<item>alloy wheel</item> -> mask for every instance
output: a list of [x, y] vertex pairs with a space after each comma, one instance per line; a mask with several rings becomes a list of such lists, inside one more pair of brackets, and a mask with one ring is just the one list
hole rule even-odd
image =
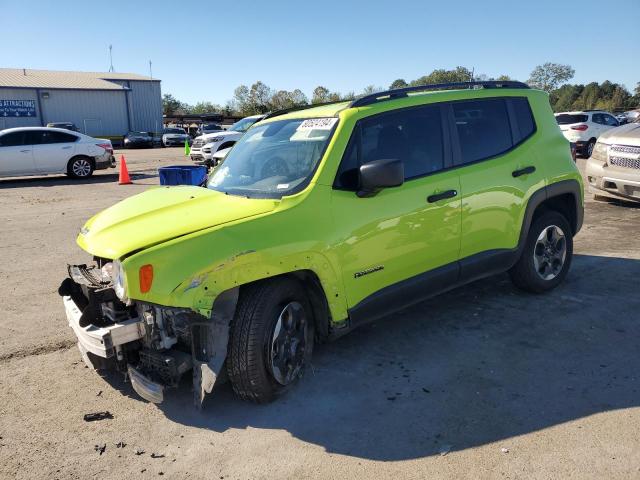
[[88, 176], [91, 172], [91, 165], [89, 161], [85, 159], [78, 159], [73, 162], [72, 167], [72, 171], [75, 176], [80, 177], [84, 177]]
[[534, 250], [534, 266], [537, 273], [542, 279], [547, 281], [552, 280], [560, 274], [565, 262], [567, 250], [567, 245], [565, 235], [562, 229], [555, 225], [550, 225], [542, 230], [536, 242]]
[[303, 367], [307, 345], [307, 320], [305, 310], [299, 302], [294, 301], [287, 304], [281, 312], [275, 325], [270, 344], [269, 356], [271, 372], [278, 383], [286, 386], [295, 380], [299, 375]]

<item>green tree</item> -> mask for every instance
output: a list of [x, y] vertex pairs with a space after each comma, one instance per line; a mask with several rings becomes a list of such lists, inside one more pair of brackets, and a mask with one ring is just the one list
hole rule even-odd
[[249, 88], [245, 85], [239, 85], [234, 91], [234, 96], [232, 102], [231, 100], [232, 109], [239, 114], [245, 116], [251, 114], [251, 107], [249, 103]]
[[184, 104], [178, 100], [170, 94], [164, 94], [162, 98], [163, 114], [170, 116], [180, 112], [183, 108]]
[[248, 100], [250, 106], [253, 114], [269, 112], [270, 100], [273, 94], [271, 89], [267, 85], [260, 81], [258, 81], [252, 85], [249, 91]]
[[571, 66], [548, 62], [546, 63], [535, 67], [531, 73], [528, 82], [530, 86], [549, 92], [554, 90], [567, 81], [574, 77], [575, 71]]
[[313, 104], [324, 103], [329, 101], [329, 97], [330, 93], [329, 89], [323, 86], [318, 86], [313, 90], [311, 103]]
[[429, 75], [423, 76], [409, 83], [412, 86], [419, 86], [432, 84], [462, 82], [470, 81], [472, 77], [471, 71], [465, 67], [459, 66], [452, 70], [440, 69], [433, 70]]
[[401, 79], [397, 79], [392, 82], [389, 88], [392, 89], [397, 89], [404, 88], [409, 86], [407, 82], [403, 79], [399, 78]]
[[308, 100], [301, 90], [297, 89], [293, 91], [279, 90], [271, 96], [269, 104], [270, 110], [274, 111], [302, 106], [308, 104]]
[[222, 111], [222, 107], [221, 106], [208, 101], [202, 101], [197, 103], [191, 107], [189, 113], [195, 114], [218, 113]]

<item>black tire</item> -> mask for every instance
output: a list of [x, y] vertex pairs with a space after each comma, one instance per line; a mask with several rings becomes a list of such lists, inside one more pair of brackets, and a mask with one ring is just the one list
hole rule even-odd
[[[528, 233], [523, 251], [519, 260], [511, 269], [509, 273], [512, 282], [520, 289], [533, 293], [541, 293], [551, 290], [560, 284], [566, 276], [571, 264], [573, 252], [573, 236], [571, 228], [566, 218], [558, 212], [552, 211], [545, 211], [533, 223]], [[549, 233], [553, 226], [560, 229], [564, 237], [564, 246], [565, 254], [560, 266], [558, 262], [559, 254], [548, 253], [544, 245], [548, 235], [541, 241], [540, 238], [543, 232]], [[560, 248], [550, 248], [554, 251]], [[540, 269], [536, 265], [543, 265]], [[540, 257], [545, 257], [541, 262]], [[551, 258], [548, 262], [546, 257]]]
[[[227, 371], [235, 394], [242, 399], [258, 403], [266, 403], [289, 390], [303, 374], [305, 366], [309, 364], [313, 348], [314, 334], [313, 316], [310, 303], [300, 283], [293, 279], [282, 277], [256, 283], [242, 288], [230, 333], [229, 352], [227, 360]], [[278, 370], [273, 370], [272, 349], [278, 350], [272, 345], [276, 326], [291, 303], [301, 307], [306, 318], [304, 325], [305, 344], [301, 350], [294, 348], [297, 352], [297, 364], [301, 363], [298, 369], [292, 371], [290, 382], [283, 384], [276, 379]], [[287, 329], [278, 329], [285, 333]]]
[[593, 152], [593, 150], [595, 146], [596, 141], [595, 139], [591, 139], [585, 147], [585, 150], [584, 154], [585, 158], [590, 158]]
[[77, 156], [69, 160], [67, 167], [67, 175], [73, 178], [79, 179], [84, 178], [89, 178], [93, 174], [94, 170], [94, 163], [92, 159], [88, 157], [84, 156]]

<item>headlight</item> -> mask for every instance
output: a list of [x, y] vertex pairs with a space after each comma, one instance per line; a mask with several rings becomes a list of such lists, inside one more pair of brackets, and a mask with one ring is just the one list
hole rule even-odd
[[119, 260], [114, 260], [112, 267], [112, 281], [114, 290], [116, 295], [122, 302], [126, 303], [128, 299], [127, 300], [126, 293], [126, 282], [124, 272], [121, 264]]
[[608, 149], [609, 145], [606, 144], [599, 141], [598, 141], [595, 146], [592, 155], [593, 158], [597, 160], [602, 160], [600, 161], [606, 162], [608, 158]]
[[222, 136], [218, 137], [215, 137], [207, 140], [206, 142], [207, 144], [220, 142], [224, 140], [224, 137]]

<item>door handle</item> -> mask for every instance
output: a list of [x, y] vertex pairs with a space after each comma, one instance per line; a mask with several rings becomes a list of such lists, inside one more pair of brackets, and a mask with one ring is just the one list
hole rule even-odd
[[456, 190], [448, 190], [443, 192], [431, 195], [427, 197], [427, 202], [432, 203], [445, 199], [456, 197], [458, 193]]
[[62, 149], [69, 149], [72, 147], [70, 146], [64, 146], [66, 147], [62, 147]]
[[26, 149], [24, 150], [20, 150], [21, 153], [28, 153], [32, 151], [30, 149]]
[[523, 175], [527, 175], [535, 172], [536, 168], [533, 166], [527, 166], [527, 167], [517, 170], [513, 171], [512, 174], [513, 177], [516, 178]]

